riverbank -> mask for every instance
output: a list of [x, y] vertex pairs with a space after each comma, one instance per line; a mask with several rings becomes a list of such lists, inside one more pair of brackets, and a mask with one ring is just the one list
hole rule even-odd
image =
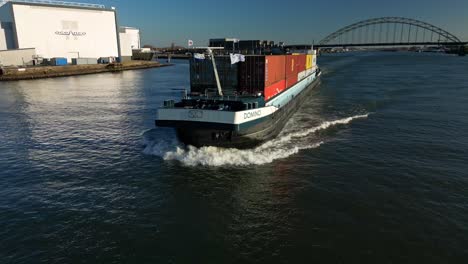
[[80, 75], [122, 71], [163, 67], [172, 65], [170, 64], [164, 64], [152, 61], [129, 61], [129, 62], [110, 64], [80, 65], [54, 66], [43, 66], [20, 68], [15, 67], [13, 68], [3, 68], [0, 74], [0, 81], [5, 81], [26, 80], [46, 78], [61, 77]]

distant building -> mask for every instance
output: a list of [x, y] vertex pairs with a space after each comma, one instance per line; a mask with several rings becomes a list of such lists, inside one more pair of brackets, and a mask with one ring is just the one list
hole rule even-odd
[[120, 27], [119, 29], [119, 33], [121, 52], [121, 56], [123, 61], [131, 59], [133, 50], [139, 50], [141, 47], [140, 37], [140, 33], [139, 29], [131, 27]]
[[140, 30], [136, 28], [132, 27], [128, 27], [122, 26], [120, 28], [120, 33], [125, 33], [128, 39], [129, 39], [130, 45], [132, 49], [140, 49], [141, 47]]
[[107, 8], [103, 5], [35, 0], [6, 1], [0, 7], [0, 50], [35, 49], [37, 57], [47, 58], [64, 57], [70, 61], [74, 58], [121, 57], [126, 60], [131, 58], [132, 48], [139, 48], [139, 29], [124, 27], [119, 28], [117, 22], [117, 16], [115, 8]]
[[216, 39], [210, 39], [208, 45], [211, 47], [220, 47], [224, 48], [224, 49], [232, 52], [239, 49], [239, 41], [241, 40], [234, 38], [220, 38]]

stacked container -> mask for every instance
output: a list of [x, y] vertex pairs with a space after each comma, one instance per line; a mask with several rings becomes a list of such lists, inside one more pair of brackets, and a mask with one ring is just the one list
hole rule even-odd
[[[236, 64], [231, 64], [229, 56], [224, 56], [216, 57], [216, 64], [222, 88], [225, 94], [231, 94], [236, 93], [241, 95], [246, 94], [252, 95], [262, 93], [266, 101], [271, 99], [285, 90], [291, 87], [304, 78], [311, 72], [314, 65], [314, 55], [295, 54], [293, 55], [261, 55], [245, 56], [245, 62], [241, 62]], [[198, 60], [191, 58], [190, 64], [191, 92], [204, 93], [206, 89], [216, 90], [216, 83], [211, 60]]]
[[259, 92], [263, 92], [265, 85], [265, 55], [259, 55], [257, 56], [245, 56], [245, 62], [239, 64], [239, 92], [242, 94], [255, 94]]
[[[213, 68], [212, 61], [208, 59], [200, 60], [193, 58], [190, 61], [190, 72], [191, 92], [204, 94], [206, 90], [215, 90], [217, 86]], [[238, 89], [238, 64], [231, 64], [230, 57], [228, 56], [220, 56], [216, 58], [216, 65], [220, 82], [223, 92], [227, 95], [236, 93]]]
[[302, 72], [305, 77], [306, 63], [306, 54], [298, 54], [296, 55], [271, 55], [247, 56], [245, 62], [239, 65], [239, 89], [241, 93], [255, 94], [259, 92], [263, 92], [266, 101], [270, 99], [298, 82], [298, 77]]
[[286, 56], [282, 55], [260, 55], [256, 56], [246, 56], [245, 62], [239, 64], [239, 89], [240, 93], [252, 94], [263, 93], [265, 97], [265, 100], [268, 100], [284, 90], [286, 87], [286, 83], [285, 79], [286, 75], [286, 71], [285, 66]]
[[283, 55], [273, 55], [271, 56], [266, 56], [265, 61], [266, 61], [265, 66], [265, 83], [264, 94], [265, 100], [268, 100], [284, 90], [285, 90], [286, 86], [286, 79], [285, 81], [286, 73], [286, 67], [285, 69], [286, 57]]
[[307, 58], [305, 54], [300, 54], [298, 55], [287, 55], [286, 58], [286, 88], [289, 88], [296, 84], [302, 76], [306, 69], [306, 60]]

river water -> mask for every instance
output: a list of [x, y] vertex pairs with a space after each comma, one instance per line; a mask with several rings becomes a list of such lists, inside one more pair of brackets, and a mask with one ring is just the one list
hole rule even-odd
[[237, 150], [185, 147], [178, 142], [172, 130], [153, 127], [155, 112], [164, 99], [177, 98], [189, 84], [187, 62], [181, 61], [170, 67], [110, 74], [0, 83], [0, 263], [312, 263], [465, 263], [468, 256], [468, 58], [443, 55], [403, 53], [357, 53], [321, 56], [319, 60], [324, 72], [320, 86], [291, 120], [278, 138], [255, 149]]

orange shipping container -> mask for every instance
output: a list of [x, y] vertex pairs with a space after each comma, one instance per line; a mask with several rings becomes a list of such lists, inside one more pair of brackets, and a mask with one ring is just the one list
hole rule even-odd
[[292, 75], [288, 77], [287, 76], [286, 83], [286, 89], [290, 88], [291, 87], [297, 83], [298, 82], [298, 78], [297, 75]]
[[265, 100], [269, 100], [286, 89], [286, 80], [284, 79], [279, 81], [278, 82], [267, 87], [265, 87], [264, 94]]
[[297, 71], [295, 69], [296, 62], [295, 59], [296, 55], [286, 55], [285, 72], [286, 76], [292, 76], [290, 75], [295, 74], [297, 75]]
[[273, 55], [269, 56], [265, 56], [265, 87], [268, 87], [280, 81], [285, 79], [286, 75], [286, 71], [285, 67], [286, 57], [283, 55]]
[[296, 67], [297, 73], [299, 73], [306, 70], [307, 56], [306, 54], [296, 55]]
[[266, 101], [269, 100], [283, 91], [297, 83], [299, 73], [305, 71], [306, 65], [306, 54], [300, 54], [298, 55], [289, 55], [247, 56], [245, 62], [239, 64], [239, 87], [238, 91], [241, 93], [247, 93], [254, 94], [262, 91]]
[[289, 77], [295, 74], [296, 78], [298, 74], [306, 69], [306, 54], [301, 54], [299, 55], [287, 55], [286, 58], [286, 77]]

